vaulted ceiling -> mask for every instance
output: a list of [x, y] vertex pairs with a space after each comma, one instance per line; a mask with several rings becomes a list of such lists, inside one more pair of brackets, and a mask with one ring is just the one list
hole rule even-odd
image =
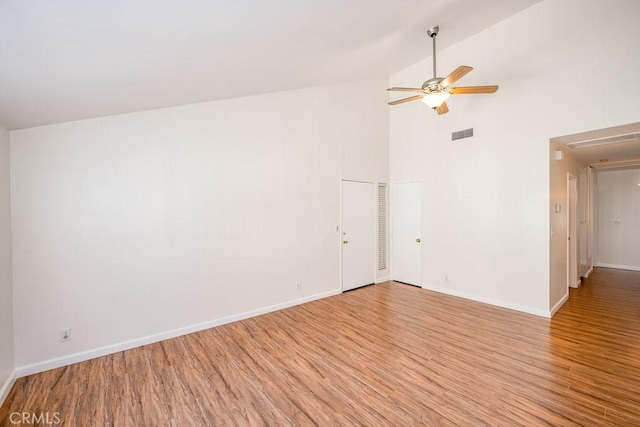
[[192, 0], [1, 0], [0, 5], [0, 122], [10, 129], [15, 129], [87, 118], [362, 79], [387, 76], [429, 56], [431, 48], [425, 34], [428, 27], [439, 24], [442, 30], [438, 39], [439, 48], [443, 49], [488, 27], [535, 3], [540, 0], [348, 0], [236, 0], [232, 1]]

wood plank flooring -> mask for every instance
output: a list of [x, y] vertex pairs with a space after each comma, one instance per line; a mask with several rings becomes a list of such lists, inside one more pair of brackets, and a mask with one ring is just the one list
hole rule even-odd
[[440, 294], [397, 283], [388, 282], [216, 328], [19, 379], [0, 410], [0, 425], [10, 425], [11, 412], [58, 413], [63, 425], [76, 426], [225, 426], [387, 425], [474, 426], [485, 425], [640, 426], [640, 272], [597, 269], [581, 288], [571, 290], [570, 299], [554, 318], [550, 320]]

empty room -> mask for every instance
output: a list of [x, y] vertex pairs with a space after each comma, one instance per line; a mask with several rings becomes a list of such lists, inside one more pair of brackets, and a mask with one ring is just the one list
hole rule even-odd
[[634, 0], [512, 0], [300, 1], [0, 0], [0, 425], [135, 426], [391, 425], [395, 426], [556, 425], [636, 426], [640, 419], [640, 107], [640, 1]]

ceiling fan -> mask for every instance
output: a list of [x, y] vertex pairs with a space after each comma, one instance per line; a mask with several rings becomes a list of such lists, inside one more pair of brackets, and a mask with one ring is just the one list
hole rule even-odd
[[474, 68], [467, 66], [460, 66], [445, 78], [437, 77], [436, 70], [436, 37], [439, 31], [439, 27], [435, 26], [428, 29], [427, 35], [432, 38], [433, 50], [433, 73], [434, 77], [424, 82], [421, 88], [392, 87], [386, 90], [391, 91], [417, 92], [420, 94], [387, 103], [390, 105], [395, 105], [416, 100], [421, 100], [440, 115], [449, 112], [446, 102], [450, 95], [465, 94], [487, 94], [497, 92], [498, 85], [483, 86], [451, 87], [452, 84], [470, 72]]

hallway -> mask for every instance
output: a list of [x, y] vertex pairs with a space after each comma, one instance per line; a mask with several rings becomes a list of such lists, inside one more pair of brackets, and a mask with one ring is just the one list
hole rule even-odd
[[570, 361], [569, 379], [570, 383], [568, 389], [578, 399], [594, 399], [602, 403], [605, 413], [605, 418], [615, 420], [622, 425], [634, 425], [640, 418], [640, 272], [599, 267], [576, 289], [570, 288], [570, 298], [551, 321], [552, 342], [557, 344], [553, 349], [555, 354]]

